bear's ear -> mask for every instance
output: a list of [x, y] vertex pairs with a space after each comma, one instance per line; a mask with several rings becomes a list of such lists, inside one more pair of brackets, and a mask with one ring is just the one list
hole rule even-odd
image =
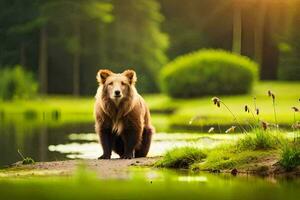
[[101, 84], [104, 84], [107, 78], [108, 77], [113, 74], [113, 72], [109, 70], [105, 69], [101, 70], [99, 70], [96, 77], [97, 81]]
[[126, 70], [122, 73], [129, 79], [129, 83], [131, 84], [135, 84], [137, 80], [136, 74], [134, 70]]

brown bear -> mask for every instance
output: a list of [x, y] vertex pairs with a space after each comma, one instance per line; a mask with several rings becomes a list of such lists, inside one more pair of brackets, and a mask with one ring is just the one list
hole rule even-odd
[[103, 155], [98, 158], [101, 159], [110, 159], [112, 151], [116, 152], [122, 159], [130, 159], [134, 157], [146, 157], [150, 147], [152, 134], [154, 133], [154, 129], [151, 123], [150, 112], [143, 98], [138, 93], [135, 86], [137, 79], [135, 71], [131, 70], [126, 70], [122, 73], [114, 73], [109, 70], [105, 69], [103, 70], [99, 70], [96, 77], [99, 85], [95, 98], [96, 100], [94, 108], [95, 124], [96, 133], [99, 135], [100, 140], [103, 150]]

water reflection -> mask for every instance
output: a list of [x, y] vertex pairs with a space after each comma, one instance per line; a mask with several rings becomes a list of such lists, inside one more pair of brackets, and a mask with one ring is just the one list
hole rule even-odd
[[0, 167], [11, 164], [20, 160], [22, 160], [17, 152], [18, 148], [25, 156], [33, 157], [32, 158], [37, 161], [47, 161], [62, 160], [67, 159], [66, 155], [62, 153], [54, 151], [49, 151], [49, 145], [66, 144], [70, 142], [69, 137], [68, 137], [70, 133], [81, 133], [86, 131], [91, 132], [93, 131], [93, 123], [78, 123], [74, 124], [70, 123], [66, 125], [62, 125], [54, 126], [47, 123], [46, 122], [37, 124], [22, 121], [4, 122], [0, 120]]
[[[175, 147], [188, 146], [196, 146], [199, 148], [211, 148], [225, 141], [231, 141], [237, 139], [239, 135], [212, 134], [179, 133], [156, 133], [153, 137], [153, 139], [150, 150], [148, 156], [160, 156], [168, 150]], [[102, 154], [102, 150], [97, 142], [98, 138], [95, 133], [77, 134], [73, 133], [68, 136], [70, 142], [65, 144], [51, 145], [49, 147], [49, 151], [65, 154], [67, 158], [71, 158], [72, 159], [76, 158], [89, 159], [95, 159]], [[114, 158], [118, 158], [119, 156], [113, 153], [112, 156]]]
[[[77, 122], [62, 124], [58, 121], [37, 121], [29, 119], [20, 119], [15, 115], [12, 121], [8, 120], [4, 121], [0, 119], [0, 167], [6, 165], [19, 161], [21, 159], [17, 152], [19, 150], [26, 156], [32, 157], [35, 161], [51, 161], [69, 159], [96, 159], [103, 153], [98, 142], [98, 138], [94, 131], [94, 126], [92, 122], [81, 123]], [[174, 133], [170, 134], [165, 132], [155, 133], [153, 138], [153, 142], [148, 156], [157, 156], [162, 155], [165, 151], [175, 147], [186, 146], [186, 145], [204, 148], [214, 147], [224, 141], [228, 141], [236, 139], [240, 136], [236, 135], [220, 134], [206, 134], [184, 133]], [[117, 158], [117, 154], [113, 154], [112, 157]]]

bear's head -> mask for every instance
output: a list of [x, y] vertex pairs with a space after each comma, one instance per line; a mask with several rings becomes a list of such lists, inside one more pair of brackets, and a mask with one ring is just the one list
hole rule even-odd
[[126, 70], [122, 73], [114, 73], [111, 71], [106, 69], [103, 69], [99, 70], [96, 77], [99, 84], [102, 95], [103, 96], [112, 100], [116, 105], [120, 105], [119, 104], [122, 100], [127, 99], [132, 96], [135, 91], [135, 84], [137, 80], [136, 74], [134, 70]]

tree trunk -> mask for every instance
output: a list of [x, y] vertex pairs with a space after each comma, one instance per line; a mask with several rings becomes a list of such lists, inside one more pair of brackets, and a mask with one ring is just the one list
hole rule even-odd
[[80, 44], [81, 36], [80, 23], [78, 20], [75, 25], [75, 33], [77, 40], [78, 44], [77, 47], [79, 48], [75, 49], [73, 57], [73, 95], [75, 96], [79, 96], [80, 94], [80, 50], [81, 46]]
[[39, 58], [39, 74], [40, 92], [42, 94], [46, 94], [48, 89], [48, 53], [47, 48], [48, 50], [47, 43], [48, 37], [46, 27], [47, 26], [43, 26], [40, 31], [40, 39]]
[[20, 65], [23, 67], [27, 66], [26, 65], [26, 50], [25, 43], [26, 42], [22, 41], [20, 47]]
[[39, 141], [39, 161], [47, 161], [48, 158], [47, 157], [48, 138], [48, 130], [46, 125], [42, 125], [41, 130], [40, 128]]
[[234, 53], [241, 54], [241, 49], [242, 31], [242, 21], [241, 8], [241, 4], [238, 2], [234, 2], [233, 19], [233, 31], [232, 46], [232, 50]]
[[254, 58], [257, 63], [261, 66], [262, 62], [263, 52], [263, 48], [264, 28], [265, 22], [266, 6], [266, 2], [264, 1], [259, 0], [257, 1], [259, 4], [258, 9], [258, 13], [257, 17], [256, 22], [254, 33]]

